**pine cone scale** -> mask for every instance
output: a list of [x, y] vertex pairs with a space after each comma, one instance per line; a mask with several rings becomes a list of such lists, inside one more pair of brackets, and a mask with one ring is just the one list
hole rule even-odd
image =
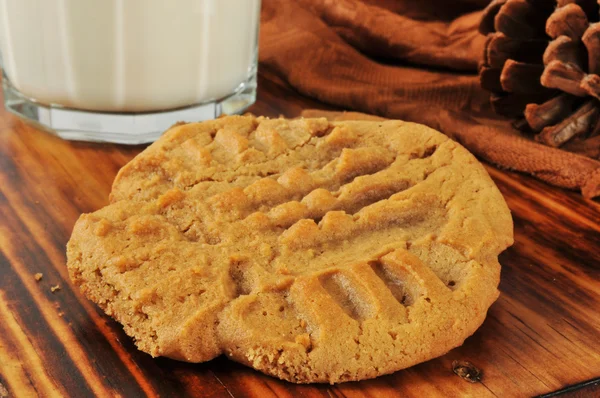
[[556, 5], [560, 8], [565, 6], [569, 4], [575, 4], [579, 6], [590, 19], [598, 18], [599, 12], [599, 3], [595, 0], [557, 0]]
[[541, 76], [541, 84], [545, 87], [558, 89], [565, 92], [576, 96], [583, 97], [587, 96], [587, 91], [580, 87], [580, 83], [585, 76], [585, 74], [577, 65], [570, 63], [565, 63], [558, 61], [552, 61], [545, 67]]
[[564, 120], [559, 124], [557, 125], [544, 128], [540, 134], [535, 137], [538, 141], [554, 147], [559, 147], [574, 137], [581, 135], [587, 131], [592, 127], [592, 123], [597, 120], [599, 111], [597, 105], [590, 101], [580, 107], [571, 117]]
[[523, 40], [511, 38], [500, 32], [489, 34], [489, 38], [486, 43], [485, 52], [485, 63], [491, 67], [502, 68], [505, 62], [509, 59], [520, 62], [539, 64], [543, 59], [543, 55], [548, 42], [541, 40]]
[[547, 16], [542, 13], [535, 7], [526, 0], [509, 0], [501, 6], [494, 20], [494, 25], [495, 31], [504, 33], [506, 36], [511, 37], [525, 39], [531, 39], [542, 38], [545, 36], [543, 30], [545, 26]]
[[591, 74], [600, 74], [600, 23], [594, 23], [587, 29], [582, 38], [582, 42], [583, 42], [587, 50], [588, 56], [588, 72]]
[[547, 126], [556, 124], [573, 112], [576, 101], [576, 97], [570, 96], [566, 94], [561, 94], [541, 104], [528, 104], [525, 110], [525, 119], [534, 132], [539, 132]]
[[580, 85], [582, 89], [583, 89], [590, 95], [596, 98], [596, 99], [600, 99], [600, 76], [593, 74], [589, 75], [586, 75], [582, 80]]
[[495, 17], [500, 9], [508, 0], [492, 0], [489, 5], [485, 9], [480, 23], [479, 30], [481, 34], [486, 35], [495, 32], [494, 21], [495, 21]]
[[574, 40], [580, 40], [589, 24], [588, 19], [584, 11], [576, 3], [572, 3], [560, 8], [559, 8], [553, 13], [549, 17], [546, 24], [546, 32], [551, 38], [555, 39], [561, 36], [567, 36]]
[[542, 86], [540, 77], [544, 71], [543, 65], [539, 65], [519, 62], [512, 60], [507, 60], [502, 71], [500, 78], [502, 89], [507, 92], [514, 93], [531, 94], [540, 93], [548, 90], [548, 88]]
[[587, 57], [584, 51], [583, 52], [578, 42], [574, 41], [569, 36], [560, 36], [548, 44], [543, 55], [543, 63], [546, 67], [551, 62], [556, 60], [565, 63], [569, 63], [577, 65], [581, 67], [583, 65], [587, 62]]

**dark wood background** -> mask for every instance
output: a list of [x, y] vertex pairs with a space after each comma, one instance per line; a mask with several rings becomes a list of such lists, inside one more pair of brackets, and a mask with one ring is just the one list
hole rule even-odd
[[[202, 364], [188, 364], [161, 358], [154, 359], [136, 349], [121, 327], [84, 298], [69, 281], [65, 264], [65, 247], [76, 219], [81, 213], [93, 211], [106, 204], [112, 180], [119, 169], [144, 148], [102, 144], [66, 142], [28, 126], [5, 111], [0, 111], [0, 396], [153, 396], [356, 397], [402, 396], [413, 397], [440, 396], [508, 397], [546, 394], [567, 388], [566, 394], [573, 396], [600, 396], [600, 209], [599, 202], [583, 199], [579, 194], [551, 187], [526, 176], [486, 167], [504, 195], [512, 212], [515, 225], [515, 244], [499, 257], [503, 266], [500, 298], [492, 307], [484, 324], [465, 344], [442, 357], [394, 374], [367, 381], [337, 385], [295, 385], [268, 377], [222, 358]], [[268, 71], [262, 70], [259, 82], [259, 100], [250, 110], [256, 114], [295, 117], [305, 108], [328, 108], [324, 105], [299, 96]], [[455, 375], [452, 371], [453, 360], [468, 360], [484, 371], [482, 382], [471, 384]], [[43, 273], [43, 279], [36, 282], [35, 273]], [[61, 290], [50, 291], [57, 284]]]

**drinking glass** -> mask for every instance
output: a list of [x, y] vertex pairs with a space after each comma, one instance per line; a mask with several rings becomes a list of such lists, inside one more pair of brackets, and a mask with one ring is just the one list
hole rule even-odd
[[255, 101], [260, 0], [0, 0], [0, 48], [5, 108], [26, 120], [65, 139], [136, 144], [154, 141], [169, 127], [179, 121], [197, 121], [215, 118], [222, 114], [240, 113]]

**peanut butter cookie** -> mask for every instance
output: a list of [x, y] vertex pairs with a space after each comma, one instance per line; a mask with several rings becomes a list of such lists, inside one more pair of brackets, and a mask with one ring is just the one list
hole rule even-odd
[[500, 271], [497, 255], [512, 243], [512, 219], [502, 196], [482, 166], [460, 145], [426, 126], [398, 121], [327, 122], [324, 118], [291, 120], [232, 116], [211, 121], [176, 126], [118, 172], [108, 206], [78, 219], [68, 246], [68, 266], [71, 278], [93, 302], [121, 323], [142, 351], [185, 361], [204, 362], [222, 354], [265, 373], [297, 383], [350, 381], [377, 377], [435, 357], [459, 345], [479, 327], [497, 296]]

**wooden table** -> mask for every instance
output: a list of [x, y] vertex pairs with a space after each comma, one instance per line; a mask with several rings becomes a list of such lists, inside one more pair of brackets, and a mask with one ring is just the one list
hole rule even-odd
[[[527, 176], [486, 167], [504, 195], [513, 214], [515, 226], [515, 244], [499, 257], [503, 266], [500, 298], [492, 307], [484, 324], [465, 344], [442, 357], [400, 372], [373, 380], [337, 385], [295, 385], [268, 377], [222, 358], [203, 364], [188, 364], [150, 356], [138, 351], [119, 325], [106, 316], [70, 283], [65, 264], [65, 246], [77, 217], [82, 213], [94, 211], [106, 204], [112, 181], [117, 171], [143, 148], [101, 144], [66, 142], [28, 126], [3, 110], [0, 121], [0, 397], [13, 396], [176, 396], [339, 396], [358, 397], [403, 396], [412, 397], [443, 396], [505, 397], [544, 394], [574, 386], [567, 395], [600, 397], [600, 203], [584, 199], [577, 193], [554, 188]], [[325, 106], [300, 96], [268, 72], [263, 70], [259, 83], [259, 100], [251, 111], [257, 114], [294, 117], [304, 108]], [[484, 371], [482, 382], [472, 384], [455, 375], [452, 370], [453, 360], [468, 360]], [[36, 282], [35, 273], [43, 273], [43, 279]]]

